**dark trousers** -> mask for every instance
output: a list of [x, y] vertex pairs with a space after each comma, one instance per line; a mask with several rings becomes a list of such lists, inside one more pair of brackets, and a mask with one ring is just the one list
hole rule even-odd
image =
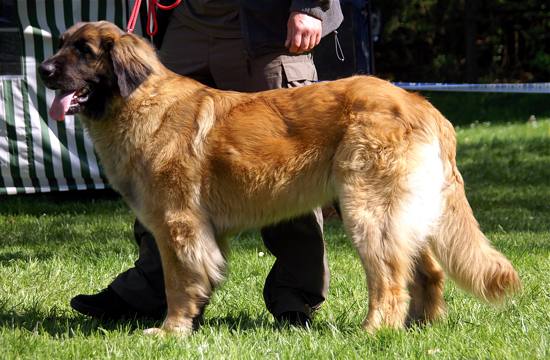
[[[228, 90], [245, 91], [257, 91], [285, 87], [304, 86], [318, 79], [311, 55], [290, 56], [285, 54], [271, 54], [252, 59], [246, 57], [242, 39], [225, 39], [213, 38], [172, 21], [168, 26], [160, 54], [161, 59], [166, 66], [174, 72], [194, 78], [212, 87]], [[261, 234], [265, 245], [276, 258], [275, 264], [267, 277], [264, 288], [264, 300], [269, 311], [276, 316], [288, 311], [300, 311], [309, 315], [311, 310], [319, 307], [326, 297], [329, 281], [329, 274], [323, 239], [323, 222], [321, 210], [317, 209], [312, 213], [262, 229]], [[134, 267], [117, 276], [111, 285], [112, 289], [134, 308], [146, 313], [166, 306], [163, 277], [160, 256], [153, 237], [137, 220], [133, 231], [140, 250]]]

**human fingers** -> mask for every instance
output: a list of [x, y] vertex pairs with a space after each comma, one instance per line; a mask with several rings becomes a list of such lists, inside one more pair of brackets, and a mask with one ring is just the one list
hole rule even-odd
[[292, 53], [298, 53], [302, 51], [301, 49], [302, 43], [302, 35], [300, 31], [296, 29], [295, 29], [290, 42], [289, 51]]

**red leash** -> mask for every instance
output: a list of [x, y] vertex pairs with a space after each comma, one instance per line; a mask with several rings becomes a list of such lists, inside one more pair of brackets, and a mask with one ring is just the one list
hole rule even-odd
[[[172, 4], [168, 5], [163, 5], [158, 2], [160, 0], [149, 0], [148, 9], [146, 31], [149, 36], [155, 36], [158, 30], [157, 24], [156, 13], [156, 7], [162, 10], [169, 10], [173, 9], [178, 6], [181, 2], [181, 0], [175, 0]], [[141, 0], [135, 0], [135, 2], [131, 13], [129, 19], [127, 26], [127, 33], [133, 33], [137, 19], [139, 15], [139, 11], [141, 4]], [[151, 22], [152, 24], [152, 30], [151, 27]]]

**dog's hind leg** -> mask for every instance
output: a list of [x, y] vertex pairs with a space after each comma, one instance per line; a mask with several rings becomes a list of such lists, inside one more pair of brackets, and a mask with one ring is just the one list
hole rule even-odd
[[384, 198], [380, 196], [384, 190], [378, 190], [366, 184], [361, 184], [361, 180], [357, 179], [342, 187], [340, 195], [340, 203], [344, 225], [358, 252], [366, 273], [369, 294], [368, 315], [362, 326], [369, 332], [373, 332], [382, 327], [399, 328], [404, 327], [406, 318], [409, 298], [407, 287], [409, 281], [416, 248], [407, 237], [407, 232], [399, 230], [399, 225], [393, 218], [391, 214], [393, 210], [388, 209], [388, 204], [384, 202]]
[[152, 227], [161, 256], [165, 283], [167, 303], [167, 315], [160, 329], [155, 328], [146, 330], [147, 334], [156, 334], [173, 333], [179, 335], [188, 335], [197, 324], [194, 320], [199, 318], [215, 286], [222, 280], [225, 263], [225, 258], [216, 241], [211, 227], [196, 217], [185, 213], [170, 214], [163, 224], [157, 224]]
[[[439, 144], [435, 142], [408, 148], [406, 159], [396, 158], [387, 162], [373, 162], [373, 166], [362, 170], [350, 171], [342, 175], [341, 186], [339, 193], [342, 213], [345, 225], [358, 251], [366, 271], [369, 291], [369, 312], [363, 327], [372, 332], [383, 326], [399, 328], [404, 326], [408, 310], [408, 285], [412, 279], [413, 270], [418, 253], [428, 246], [428, 239], [433, 233], [441, 216], [443, 203], [441, 190], [444, 182], [443, 169], [439, 155]], [[429, 265], [427, 256], [423, 264], [426, 269]]]
[[411, 324], [415, 323], [424, 324], [434, 321], [442, 317], [445, 312], [445, 302], [443, 297], [444, 281], [444, 272], [433, 256], [429, 247], [425, 247], [420, 253], [416, 261], [413, 278], [409, 286], [409, 290], [411, 298], [409, 309], [407, 322]]

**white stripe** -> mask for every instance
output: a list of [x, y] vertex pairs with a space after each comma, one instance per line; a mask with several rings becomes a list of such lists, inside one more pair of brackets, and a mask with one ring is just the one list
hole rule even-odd
[[38, 103], [36, 89], [36, 66], [33, 36], [33, 30], [30, 26], [27, 12], [26, 1], [18, 1], [18, 7], [19, 19], [22, 25], [25, 48], [25, 56], [24, 63], [29, 95], [29, 109], [31, 125], [33, 133], [33, 147], [35, 167], [36, 172], [40, 185], [40, 190], [43, 192], [51, 191], [47, 179], [44, 163], [44, 156], [43, 152], [40, 119], [36, 105]]
[[110, 2], [108, 3], [112, 6], [107, 6], [106, 16], [106, 20], [111, 22], [114, 23], [115, 17], [115, 9], [114, 2]]
[[18, 81], [22, 79], [24, 77], [20, 75], [0, 75], [0, 81], [4, 80], [11, 81]]
[[[46, 174], [41, 125], [41, 119], [38, 110], [35, 106], [38, 102], [37, 98], [36, 83], [36, 63], [34, 59], [29, 59], [28, 56], [25, 64], [26, 68], [27, 79], [29, 98], [29, 112], [33, 138], [33, 150], [36, 174], [39, 180], [41, 191], [46, 192], [51, 190]], [[32, 44], [27, 47], [33, 46]]]
[[[49, 131], [50, 144], [52, 151], [52, 160], [56, 179], [58, 183], [59, 191], [68, 190], [67, 182], [63, 173], [63, 169], [61, 153], [61, 144], [58, 135], [58, 126], [57, 122], [48, 116], [47, 120]], [[47, 22], [46, 15], [45, 2], [39, 1], [41, 2], [37, 2], [37, 20], [38, 24], [41, 29], [49, 29]], [[42, 36], [45, 59], [49, 57], [53, 54], [53, 48], [51, 32], [42, 30]], [[46, 89], [45, 97], [47, 106], [51, 104], [55, 95], [53, 91]]]
[[85, 181], [81, 173], [81, 165], [77, 150], [75, 132], [75, 121], [74, 116], [65, 118], [65, 123], [67, 138], [67, 146], [69, 150], [69, 158], [70, 160], [72, 173], [76, 183], [77, 189], [86, 189]]
[[28, 157], [29, 150], [26, 141], [26, 132], [24, 120], [23, 98], [21, 88], [21, 82], [12, 81], [12, 88], [14, 111], [14, 115], [16, 136], [18, 153], [18, 168], [22, 181], [22, 183], [25, 188], [32, 187], [32, 183], [30, 177], [30, 171]]
[[85, 130], [84, 132], [85, 136], [84, 140], [85, 146], [89, 167], [90, 175], [94, 181], [94, 185], [95, 185], [97, 189], [101, 189], [105, 188], [105, 184], [104, 184], [100, 175], [100, 171], [97, 159], [94, 152], [93, 145], [90, 139], [88, 132]]
[[4, 84], [0, 81], [0, 120], [0, 170], [4, 183], [7, 194], [13, 194], [15, 190], [12, 176], [10, 166], [9, 149], [7, 131], [7, 125], [5, 113], [5, 104], [3, 100], [4, 96]]
[[[36, 188], [31, 186], [32, 187], [23, 187], [22, 192], [22, 193], [29, 194], [33, 194], [37, 192], [37, 189]], [[21, 194], [21, 191], [20, 192]]]
[[[86, 185], [81, 171], [81, 165], [76, 144], [74, 116], [71, 116], [66, 118], [64, 125], [66, 129], [67, 141], [67, 145], [71, 167], [71, 172], [76, 184], [77, 189], [86, 189]], [[60, 32], [64, 32], [67, 27], [65, 20], [63, 9], [63, 6], [55, 6], [55, 22]]]
[[81, 0], [72, 0], [73, 15], [72, 17], [75, 21], [76, 19], [75, 23], [81, 21]]
[[56, 24], [60, 33], [62, 33], [67, 29], [67, 25], [65, 22], [65, 11], [64, 6], [60, 5], [54, 7], [55, 13], [55, 18]]
[[94, 21], [103, 20], [98, 18], [98, 8], [99, 8], [97, 0], [91, 0], [90, 3], [89, 7], [89, 11], [90, 21]]

